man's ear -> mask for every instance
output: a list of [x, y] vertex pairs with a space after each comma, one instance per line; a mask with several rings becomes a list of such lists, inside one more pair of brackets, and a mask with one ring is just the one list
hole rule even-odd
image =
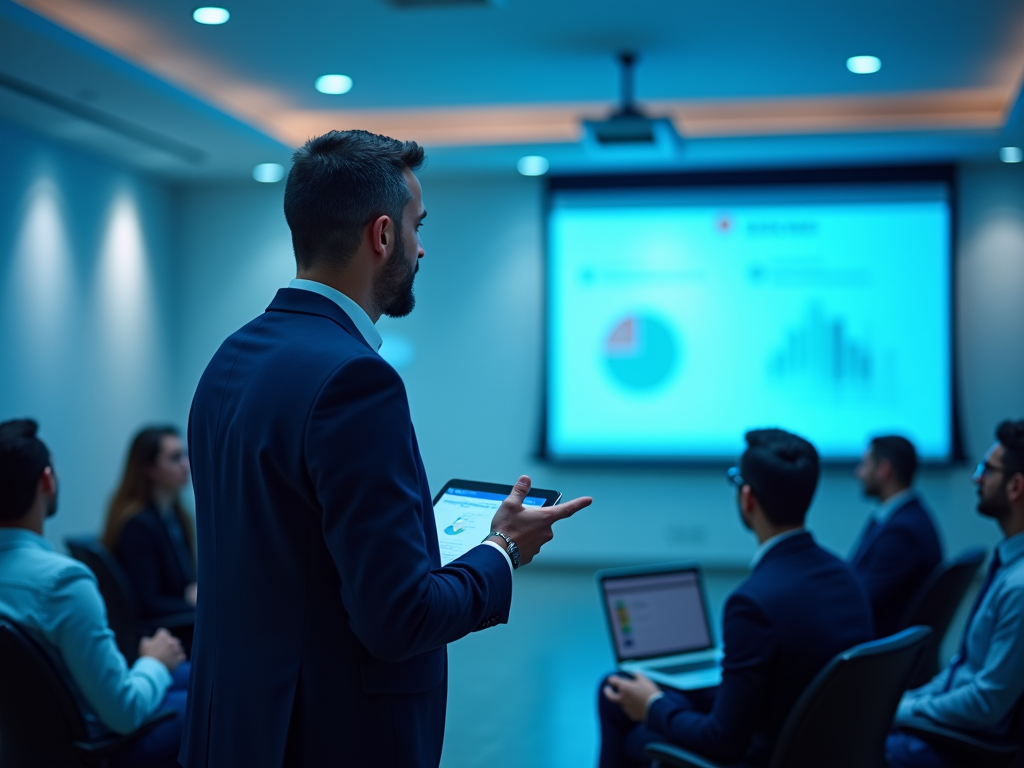
[[1013, 474], [1007, 481], [1006, 490], [1008, 500], [1012, 503], [1018, 503], [1024, 496], [1024, 474], [1018, 472]]
[[749, 485], [744, 485], [741, 490], [740, 501], [740, 507], [742, 514], [748, 519], [755, 509], [757, 502]]
[[386, 258], [388, 246], [392, 244], [394, 237], [394, 225], [392, 219], [386, 215], [382, 215], [372, 222], [370, 228], [370, 245], [375, 255], [380, 258]]
[[38, 483], [37, 489], [47, 496], [52, 496], [56, 491], [56, 477], [51, 467], [47, 466], [40, 475]]

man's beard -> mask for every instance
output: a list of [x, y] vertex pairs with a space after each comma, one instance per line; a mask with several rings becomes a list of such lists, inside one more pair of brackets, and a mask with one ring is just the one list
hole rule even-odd
[[376, 307], [381, 314], [395, 318], [404, 317], [411, 313], [415, 305], [413, 285], [418, 266], [418, 260], [410, 268], [405, 260], [405, 249], [403, 237], [396, 229], [395, 250], [379, 276], [374, 287], [373, 296]]
[[979, 495], [977, 510], [981, 515], [999, 520], [1003, 518], [1010, 510], [1010, 504], [1006, 494], [1005, 484], [1001, 490], [1000, 495], [993, 498], [989, 498]]

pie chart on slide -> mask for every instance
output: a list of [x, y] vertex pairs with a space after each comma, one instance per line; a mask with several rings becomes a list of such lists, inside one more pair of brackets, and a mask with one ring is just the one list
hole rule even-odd
[[606, 338], [604, 346], [605, 360], [612, 377], [629, 389], [642, 390], [653, 389], [667, 380], [677, 364], [680, 354], [679, 343], [672, 329], [666, 322], [648, 314], [636, 313], [628, 316], [618, 322]]

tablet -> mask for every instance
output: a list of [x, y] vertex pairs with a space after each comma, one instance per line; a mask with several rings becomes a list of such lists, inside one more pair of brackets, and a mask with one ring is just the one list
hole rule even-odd
[[[434, 511], [442, 565], [446, 565], [480, 543], [490, 532], [490, 524], [498, 507], [512, 491], [513, 486], [454, 479], [446, 483], [434, 500]], [[542, 507], [555, 505], [562, 495], [558, 492], [532, 488], [524, 501], [524, 506]]]

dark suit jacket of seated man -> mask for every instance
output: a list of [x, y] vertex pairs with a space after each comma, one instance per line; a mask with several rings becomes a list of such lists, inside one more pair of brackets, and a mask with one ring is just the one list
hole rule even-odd
[[[644, 765], [642, 745], [655, 741], [669, 742], [717, 761], [761, 766], [767, 765], [787, 715], [808, 684], [835, 655], [873, 637], [871, 611], [862, 585], [845, 562], [818, 546], [805, 528], [799, 526], [766, 541], [755, 557], [751, 574], [729, 597], [724, 608], [722, 682], [716, 689], [685, 694], [669, 690], [648, 703], [643, 723], [633, 723], [617, 705], [600, 695], [602, 727], [602, 768]], [[770, 482], [748, 460], [749, 448], [741, 469], [753, 488]], [[756, 448], [779, 430], [761, 430], [748, 434], [748, 442]], [[815, 453], [812, 492], [817, 480], [817, 458]], [[795, 502], [806, 510], [810, 496]]]
[[881, 503], [865, 526], [850, 562], [865, 587], [872, 605], [877, 637], [885, 637], [902, 629], [901, 621], [914, 596], [943, 558], [942, 548], [934, 521], [912, 486], [917, 467], [917, 453], [912, 443], [900, 436], [880, 436], [872, 440], [856, 471], [866, 496], [879, 499]]
[[[212, 358], [197, 388], [190, 417], [189, 438], [196, 502], [199, 568], [204, 583], [198, 601], [188, 719], [179, 760], [186, 768], [365, 767], [414, 768], [439, 764], [445, 724], [448, 642], [509, 619], [515, 551], [501, 549], [491, 538], [442, 569], [431, 498], [401, 377], [376, 353], [381, 341], [369, 311], [400, 316], [412, 310], [412, 275], [423, 252], [417, 232], [423, 216], [419, 184], [412, 172], [423, 158], [419, 146], [356, 130], [318, 136], [297, 153], [284, 198], [301, 277], [304, 273], [302, 232], [332, 217], [356, 216], [354, 255], [345, 262], [365, 283], [348, 288], [372, 309], [327, 284], [304, 278], [279, 291], [266, 312], [229, 337]], [[525, 563], [550, 536], [550, 516], [573, 507], [572, 501], [543, 511], [512, 511], [505, 532], [518, 541]], [[384, 177], [393, 188], [384, 201], [366, 181]], [[324, 239], [333, 248], [345, 230], [344, 221]], [[387, 265], [397, 265], [382, 283], [368, 280]], [[382, 215], [396, 196], [405, 213]], [[512, 519], [539, 521], [529, 532]], [[312, 190], [305, 206], [296, 187]]]
[[864, 585], [873, 609], [877, 637], [885, 637], [902, 629], [901, 620], [915, 594], [942, 560], [942, 547], [932, 518], [915, 491], [908, 489], [885, 503], [877, 510], [866, 526], [850, 563]]

